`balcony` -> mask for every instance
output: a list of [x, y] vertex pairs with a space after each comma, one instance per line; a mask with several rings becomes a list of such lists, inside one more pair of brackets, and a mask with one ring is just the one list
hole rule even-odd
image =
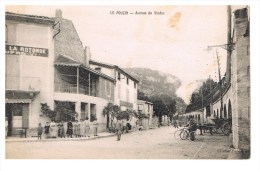
[[18, 90], [29, 91], [33, 90], [36, 91], [40, 91], [41, 86], [41, 82], [39, 77], [17, 77], [7, 76], [5, 79], [5, 89], [8, 90]]
[[80, 94], [84, 94], [85, 95], [97, 97], [97, 95], [98, 93], [95, 85], [88, 87], [90, 86], [79, 85], [78, 89], [77, 86], [77, 84], [61, 83], [55, 83], [55, 92], [64, 93]]

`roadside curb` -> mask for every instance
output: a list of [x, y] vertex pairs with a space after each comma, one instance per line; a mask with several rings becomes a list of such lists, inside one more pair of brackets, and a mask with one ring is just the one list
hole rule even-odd
[[49, 142], [56, 141], [54, 142], [59, 141], [84, 141], [93, 140], [101, 138], [116, 136], [116, 134], [109, 134], [107, 135], [101, 135], [94, 137], [84, 138], [86, 137], [82, 138], [54, 138], [44, 139], [38, 140], [35, 136], [35, 139], [30, 138], [26, 139], [12, 139], [14, 140], [10, 139], [8, 140], [7, 138], [5, 141], [6, 143], [10, 143], [23, 142]]
[[[30, 142], [44, 142], [61, 141], [83, 141], [96, 140], [96, 139], [109, 137], [116, 136], [116, 133], [106, 133], [106, 135], [100, 135], [96, 137], [91, 137], [85, 138], [87, 137], [81, 138], [54, 138], [44, 139], [38, 140], [37, 137], [31, 138], [33, 137], [28, 138], [24, 138], [10, 139], [5, 139], [6, 144], [7, 143], [10, 143], [25, 142], [25, 143]], [[129, 131], [128, 134], [135, 133], [133, 132], [138, 132], [138, 130], [132, 130], [134, 131]], [[147, 131], [151, 129], [156, 129], [154, 128], [148, 128], [150, 129], [141, 130], [143, 131]], [[101, 132], [100, 134], [102, 134]], [[126, 134], [125, 132], [124, 134]]]

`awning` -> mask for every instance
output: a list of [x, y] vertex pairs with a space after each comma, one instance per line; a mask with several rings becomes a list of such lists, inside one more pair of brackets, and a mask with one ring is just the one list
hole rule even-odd
[[55, 62], [54, 65], [59, 66], [73, 66], [74, 67], [79, 66], [82, 64], [73, 63], [59, 62]]
[[32, 101], [32, 99], [5, 99], [5, 103], [31, 103]]

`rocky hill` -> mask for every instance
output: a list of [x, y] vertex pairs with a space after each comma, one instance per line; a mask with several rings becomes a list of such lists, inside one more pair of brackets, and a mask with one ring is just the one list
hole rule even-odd
[[143, 92], [145, 95], [149, 97], [155, 95], [166, 94], [170, 96], [176, 100], [178, 107], [180, 107], [185, 108], [186, 106], [183, 100], [176, 95], [176, 90], [181, 86], [181, 82], [180, 79], [175, 76], [171, 74], [165, 73], [147, 68], [125, 68], [123, 69], [140, 81], [139, 85], [138, 86], [139, 91]]

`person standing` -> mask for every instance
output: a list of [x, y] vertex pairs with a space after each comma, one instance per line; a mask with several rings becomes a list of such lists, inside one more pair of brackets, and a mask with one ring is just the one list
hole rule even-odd
[[117, 141], [120, 141], [122, 132], [122, 124], [121, 120], [117, 119], [115, 126], [116, 133], [117, 135]]
[[73, 130], [73, 125], [71, 121], [71, 119], [67, 124], [67, 129], [66, 133], [68, 137], [72, 138]]
[[87, 116], [84, 122], [84, 126], [85, 132], [84, 130], [85, 136], [85, 137], [88, 136], [86, 137], [90, 137], [89, 132], [90, 134], [90, 126], [89, 119]]
[[125, 130], [127, 134], [128, 131], [127, 130], [127, 123], [125, 119], [122, 119], [122, 123], [123, 127], [122, 132], [123, 134]]
[[80, 130], [80, 137], [84, 137], [85, 135], [85, 122], [84, 124], [83, 119], [80, 119], [80, 124], [79, 122]]
[[8, 119], [9, 118], [5, 117], [5, 138], [7, 138], [8, 130]]
[[50, 127], [49, 122], [46, 122], [46, 125], [44, 127], [44, 131], [46, 138], [49, 138], [50, 136]]
[[94, 131], [94, 136], [99, 136], [97, 135], [98, 129], [98, 125], [97, 118], [95, 118], [93, 123]]
[[73, 127], [74, 127], [74, 134], [76, 138], [79, 137], [80, 131], [80, 126], [78, 122], [78, 120], [76, 120]]
[[41, 137], [43, 129], [41, 123], [39, 123], [37, 128], [38, 138], [39, 139], [41, 139]]
[[53, 138], [57, 138], [58, 130], [57, 126], [54, 120], [50, 123], [50, 137]]
[[58, 126], [59, 126], [59, 132], [58, 130], [59, 134], [60, 139], [61, 138], [65, 138], [65, 131], [63, 121], [61, 121]]

